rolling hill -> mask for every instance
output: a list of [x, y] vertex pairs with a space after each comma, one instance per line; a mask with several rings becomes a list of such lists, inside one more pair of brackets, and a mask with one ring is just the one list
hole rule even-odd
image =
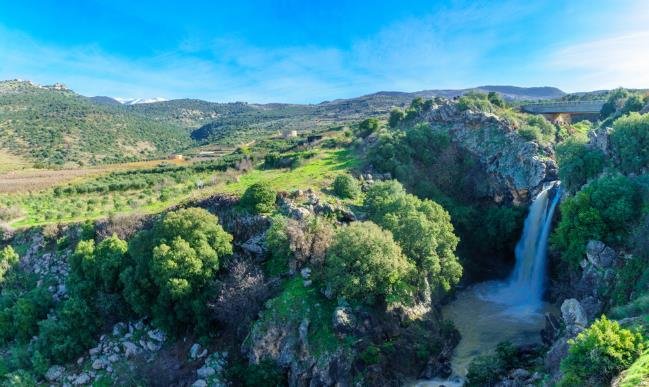
[[171, 151], [183, 148], [191, 144], [190, 139], [178, 126], [155, 121], [127, 109], [123, 106], [100, 103], [77, 94], [59, 85], [48, 87], [39, 86], [27, 81], [0, 81], [0, 149], [43, 165], [64, 166], [96, 164], [135, 160], [159, 156]]
[[559, 98], [565, 95], [561, 90], [550, 87], [483, 86], [472, 89], [442, 90], [426, 90], [412, 93], [384, 91], [355, 98], [326, 101], [316, 104], [289, 104], [281, 103], [259, 104], [242, 102], [224, 103], [209, 102], [197, 99], [181, 99], [154, 102], [125, 104], [106, 96], [84, 97], [58, 84], [51, 86], [40, 86], [28, 81], [13, 80], [0, 82], [0, 150], [43, 165], [60, 166], [89, 165], [137, 160], [161, 156], [199, 144], [213, 143], [221, 145], [235, 145], [285, 130], [302, 131], [352, 123], [368, 117], [386, 115], [392, 108], [407, 106], [414, 97], [441, 97], [452, 98], [470, 91], [497, 92], [509, 100], [530, 100]]

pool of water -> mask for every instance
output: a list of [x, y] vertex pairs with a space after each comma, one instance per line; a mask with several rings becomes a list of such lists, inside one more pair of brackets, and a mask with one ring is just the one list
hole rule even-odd
[[540, 331], [545, 325], [544, 313], [552, 309], [550, 304], [531, 301], [522, 303], [515, 290], [507, 283], [491, 281], [477, 284], [458, 292], [455, 300], [446, 305], [442, 310], [444, 318], [452, 321], [461, 334], [461, 340], [454, 353], [452, 360], [453, 375], [448, 379], [423, 380], [415, 382], [411, 386], [424, 387], [433, 387], [444, 386], [448, 387], [461, 386], [467, 373], [468, 367], [472, 359], [477, 356], [491, 353], [499, 342], [508, 341], [515, 345], [541, 343]]

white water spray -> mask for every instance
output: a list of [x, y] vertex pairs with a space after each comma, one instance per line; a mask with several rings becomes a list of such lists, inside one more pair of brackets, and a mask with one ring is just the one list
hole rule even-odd
[[[514, 269], [506, 287], [497, 293], [499, 297], [503, 297], [502, 301], [511, 305], [528, 306], [535, 308], [541, 304], [543, 295], [547, 260], [547, 245], [554, 212], [561, 197], [561, 190], [557, 182], [545, 186], [532, 203], [525, 221], [522, 235], [515, 249], [516, 262]], [[554, 197], [549, 198], [554, 189]]]

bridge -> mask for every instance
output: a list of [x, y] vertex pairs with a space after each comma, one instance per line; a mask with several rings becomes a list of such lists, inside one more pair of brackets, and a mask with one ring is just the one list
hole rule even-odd
[[527, 104], [521, 106], [521, 111], [533, 114], [542, 114], [549, 120], [554, 123], [565, 124], [570, 123], [574, 120], [586, 119], [594, 121], [598, 118], [602, 107], [606, 101], [604, 100], [594, 100], [590, 101], [575, 101], [553, 102], [544, 102]]

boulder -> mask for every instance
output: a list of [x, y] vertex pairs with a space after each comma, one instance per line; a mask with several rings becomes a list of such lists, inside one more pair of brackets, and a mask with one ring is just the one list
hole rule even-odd
[[189, 353], [189, 357], [192, 359], [197, 359], [200, 357], [202, 348], [200, 344], [196, 343], [194, 343], [191, 347]]
[[199, 377], [204, 379], [209, 377], [215, 374], [216, 372], [214, 368], [207, 366], [203, 366], [197, 370], [197, 374]]
[[131, 342], [127, 341], [126, 341], [122, 343], [122, 345], [124, 349], [125, 356], [128, 358], [132, 357], [136, 355], [140, 352], [139, 347], [135, 344]]
[[103, 358], [98, 358], [100, 359], [96, 359], [92, 364], [92, 368], [96, 370], [102, 369], [104, 368], [108, 365], [108, 361], [107, 360]]
[[617, 256], [616, 252], [611, 248], [605, 245], [603, 242], [595, 240], [591, 240], [587, 243], [586, 252], [587, 260], [594, 266], [600, 269], [608, 268], [612, 265], [615, 260]]
[[356, 325], [356, 319], [352, 312], [351, 308], [342, 306], [338, 306], [334, 311], [332, 321], [333, 327], [336, 332], [341, 333], [350, 333], [355, 329]]
[[265, 253], [265, 248], [264, 244], [265, 234], [259, 234], [252, 237], [245, 242], [241, 246], [242, 250], [248, 255], [252, 257], [262, 257]]
[[165, 339], [165, 333], [158, 329], [155, 329], [153, 330], [148, 331], [148, 336], [152, 339], [159, 342], [163, 342]]
[[197, 379], [192, 385], [192, 387], [207, 387], [208, 385], [206, 381], [202, 379]]
[[516, 380], [521, 381], [528, 379], [531, 375], [531, 373], [525, 369], [519, 368], [511, 371], [509, 375], [512, 379]]
[[563, 318], [567, 333], [573, 336], [585, 329], [588, 323], [585, 311], [579, 301], [573, 298], [571, 299], [567, 299], [562, 303], [561, 308], [562, 318]]
[[72, 384], [77, 385], [84, 385], [89, 383], [91, 378], [89, 374], [85, 372], [84, 372], [80, 374], [72, 381]]
[[63, 367], [58, 365], [54, 365], [49, 368], [45, 375], [45, 377], [48, 381], [53, 382], [58, 381], [62, 377], [65, 370]]

